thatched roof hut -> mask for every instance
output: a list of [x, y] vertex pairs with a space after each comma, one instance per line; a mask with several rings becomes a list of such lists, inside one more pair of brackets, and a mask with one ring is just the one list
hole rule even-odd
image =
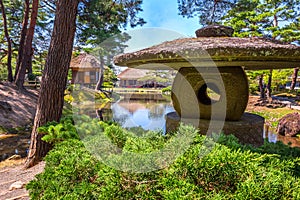
[[94, 56], [86, 53], [82, 53], [77, 56], [75, 56], [71, 59], [70, 68], [72, 71], [72, 84], [76, 83], [85, 84], [92, 84], [97, 83], [98, 79], [99, 81], [99, 76], [101, 65], [100, 61]]
[[77, 56], [72, 57], [70, 65], [71, 70], [82, 71], [99, 70], [101, 65], [99, 60], [94, 56], [86, 53], [82, 53]]
[[136, 69], [132, 68], [128, 68], [126, 69], [118, 75], [118, 77], [120, 81], [120, 87], [137, 87], [143, 85], [144, 83], [143, 81], [139, 81], [137, 80], [144, 77], [148, 74], [147, 73], [149, 70]]

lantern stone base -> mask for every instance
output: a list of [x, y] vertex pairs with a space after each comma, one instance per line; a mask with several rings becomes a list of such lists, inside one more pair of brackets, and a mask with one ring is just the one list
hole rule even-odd
[[171, 112], [166, 115], [166, 133], [174, 131], [178, 129], [180, 122], [187, 124], [191, 124], [199, 128], [200, 134], [208, 135], [213, 132], [218, 133], [222, 132], [227, 135], [232, 134], [237, 137], [239, 141], [243, 144], [250, 144], [256, 147], [263, 145], [264, 141], [263, 137], [264, 123], [264, 118], [260, 116], [253, 114], [248, 113], [244, 113], [239, 121], [225, 121], [223, 126], [223, 121], [213, 121], [205, 119], [192, 119], [182, 118], [175, 112]]

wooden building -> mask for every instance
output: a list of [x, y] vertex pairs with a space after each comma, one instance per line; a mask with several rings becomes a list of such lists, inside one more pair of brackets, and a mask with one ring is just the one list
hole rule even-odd
[[146, 76], [148, 71], [148, 70], [137, 69], [133, 68], [128, 68], [126, 69], [118, 75], [119, 83], [119, 87], [131, 87], [135, 88], [136, 87], [140, 87], [146, 83], [143, 81], [138, 81], [138, 79], [140, 79]]
[[94, 56], [90, 55], [86, 53], [82, 53], [77, 56], [72, 58], [70, 65], [70, 68], [72, 72], [72, 78], [71, 83], [74, 84], [96, 84], [99, 79], [100, 69], [101, 65], [99, 60]]

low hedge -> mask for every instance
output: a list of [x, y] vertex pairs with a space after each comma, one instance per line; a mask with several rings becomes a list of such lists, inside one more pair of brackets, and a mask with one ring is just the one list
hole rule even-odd
[[[286, 146], [280, 143], [276, 144], [267, 143], [258, 149], [250, 146], [240, 145], [235, 137], [221, 135], [217, 143], [211, 148], [203, 143], [206, 137], [196, 134], [189, 148], [170, 165], [163, 169], [144, 173], [133, 173], [119, 171], [104, 164], [98, 160], [86, 149], [85, 144], [81, 140], [68, 138], [63, 141], [59, 141], [46, 157], [46, 166], [44, 172], [36, 176], [35, 180], [31, 181], [26, 187], [29, 191], [31, 199], [300, 199], [300, 168], [299, 149]], [[137, 135], [133, 132], [121, 128], [114, 124], [109, 125], [99, 122], [106, 136], [123, 151], [127, 151], [148, 153], [163, 147], [168, 141], [172, 140], [173, 135], [163, 136], [159, 133], [150, 132], [150, 139], [145, 135]], [[196, 129], [184, 126], [179, 131], [183, 134], [195, 133]], [[210, 151], [206, 155], [200, 156], [204, 151]]]

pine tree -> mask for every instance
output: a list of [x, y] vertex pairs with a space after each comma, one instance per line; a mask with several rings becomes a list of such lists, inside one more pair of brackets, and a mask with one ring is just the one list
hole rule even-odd
[[23, 48], [24, 53], [22, 56], [20, 67], [16, 76], [16, 78], [15, 82], [17, 86], [19, 89], [23, 89], [23, 86], [25, 77], [26, 69], [28, 70], [28, 74], [31, 74], [32, 72], [32, 59], [33, 53], [32, 42], [34, 37], [34, 33], [37, 20], [38, 12], [39, 0], [33, 0], [32, 2], [32, 6], [31, 13], [30, 22], [26, 35], [26, 37], [24, 45], [24, 50]]
[[[285, 1], [277, 0], [262, 0], [264, 1], [256, 0], [240, 0], [233, 9], [229, 11], [227, 15], [223, 17], [222, 22], [226, 25], [232, 26], [235, 31], [234, 36], [241, 37], [250, 37], [257, 36], [280, 40], [287, 42], [295, 42], [299, 41], [300, 33], [297, 28], [297, 20], [299, 19], [300, 11], [299, 0], [289, 0]], [[271, 98], [271, 86], [272, 80], [273, 70], [271, 69], [268, 74], [267, 92], [267, 96]]]
[[221, 20], [224, 15], [235, 6], [237, 0], [178, 0], [178, 4], [179, 14], [185, 17], [189, 18], [197, 16], [199, 17], [199, 23], [202, 25], [218, 24], [221, 23]]
[[7, 40], [8, 47], [7, 54], [8, 55], [7, 62], [8, 80], [8, 81], [12, 82], [13, 81], [12, 68], [12, 46], [10, 36], [8, 30], [7, 20], [5, 8], [2, 0], [0, 0], [0, 4], [3, 20], [4, 31], [6, 40]]

